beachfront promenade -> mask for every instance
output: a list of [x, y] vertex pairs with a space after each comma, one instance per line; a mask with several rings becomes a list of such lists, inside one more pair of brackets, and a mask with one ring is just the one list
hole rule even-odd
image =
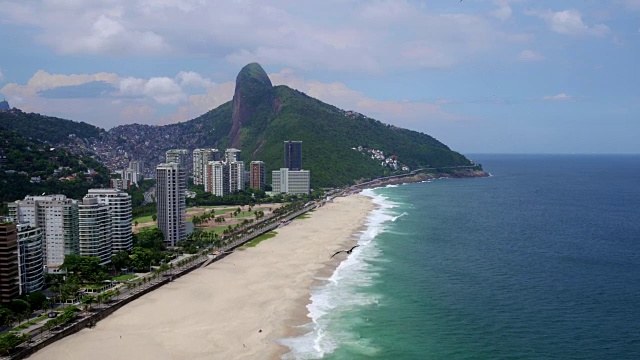
[[[31, 335], [30, 341], [22, 345], [22, 349], [9, 356], [0, 359], [21, 359], [32, 354], [50, 344], [85, 328], [94, 326], [100, 321], [118, 309], [143, 295], [148, 293], [200, 267], [206, 266], [223, 258], [234, 250], [257, 237], [283, 225], [295, 218], [315, 208], [317, 204], [313, 203], [309, 205], [291, 213], [272, 217], [263, 220], [244, 230], [244, 235], [233, 237], [233, 240], [219, 247], [212, 246], [196, 254], [172, 262], [170, 269], [143, 275], [134, 282], [120, 284], [116, 287], [119, 291], [118, 295], [106, 303], [92, 305], [92, 310], [80, 312], [76, 318], [68, 323], [56, 328], [48, 329], [43, 323], [31, 327], [22, 331]], [[214, 251], [218, 255], [212, 255]]]

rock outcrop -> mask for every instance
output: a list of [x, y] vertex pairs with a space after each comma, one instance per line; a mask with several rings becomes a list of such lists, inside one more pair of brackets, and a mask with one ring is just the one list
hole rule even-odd
[[241, 130], [243, 126], [256, 125], [262, 125], [257, 123], [262, 122], [265, 127], [270, 119], [256, 118], [254, 115], [265, 112], [257, 110], [262, 107], [269, 108], [273, 108], [273, 86], [268, 76], [262, 67], [257, 63], [251, 63], [242, 68], [237, 77], [232, 109], [232, 124], [229, 136], [231, 147], [242, 148]]

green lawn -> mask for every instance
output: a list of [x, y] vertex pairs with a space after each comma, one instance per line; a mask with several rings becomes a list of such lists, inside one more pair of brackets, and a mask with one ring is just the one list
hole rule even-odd
[[11, 330], [12, 331], [18, 331], [23, 330], [48, 318], [48, 313], [44, 313], [46, 314], [40, 316], [36, 318], [23, 323], [16, 327]]
[[123, 282], [130, 280], [137, 277], [137, 275], [133, 274], [124, 274], [112, 278], [112, 280]]
[[311, 217], [311, 215], [309, 214], [311, 211], [308, 212], [303, 214], [295, 218], [294, 219], [294, 220], [298, 220], [307, 219]]
[[225, 229], [229, 227], [227, 226], [218, 226], [212, 229], [202, 229], [207, 232], [212, 232], [216, 234], [222, 234]]
[[278, 233], [274, 231], [270, 231], [255, 238], [244, 245], [246, 247], [254, 247], [258, 245], [261, 242], [268, 239], [275, 237]]
[[142, 223], [149, 222], [153, 221], [152, 216], [154, 215], [145, 215], [147, 216], [143, 216], [137, 217], [132, 219], [132, 223], [134, 223], [137, 221], [138, 223]]

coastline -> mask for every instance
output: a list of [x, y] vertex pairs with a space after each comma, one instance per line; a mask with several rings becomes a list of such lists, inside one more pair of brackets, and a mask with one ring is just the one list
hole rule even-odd
[[307, 309], [312, 288], [331, 275], [343, 258], [329, 259], [330, 254], [354, 243], [374, 205], [370, 199], [361, 194], [347, 197], [340, 197], [315, 210], [309, 218], [292, 221], [289, 225], [276, 230], [279, 235], [254, 247], [239, 250], [220, 261], [198, 270], [134, 301], [100, 322], [95, 328], [82, 330], [47, 347], [32, 355], [30, 359], [83, 359], [90, 356], [94, 360], [126, 358], [149, 359], [200, 359], [221, 358], [248, 359], [279, 358], [289, 351], [287, 347], [279, 343], [280, 339], [297, 335], [300, 326], [310, 322]]
[[461, 169], [443, 173], [428, 173], [420, 172], [403, 175], [375, 179], [364, 183], [354, 185], [352, 188], [359, 189], [382, 187], [382, 186], [408, 183], [412, 183], [444, 178], [470, 178], [489, 177], [492, 175], [482, 170], [477, 170]]

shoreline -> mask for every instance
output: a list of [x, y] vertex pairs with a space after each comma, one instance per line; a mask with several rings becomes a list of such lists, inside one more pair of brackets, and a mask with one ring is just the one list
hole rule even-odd
[[[331, 259], [324, 264], [313, 276], [311, 285], [307, 290], [307, 294], [299, 298], [297, 308], [290, 313], [290, 318], [291, 324], [289, 324], [283, 333], [283, 336], [278, 340], [297, 338], [306, 334], [310, 331], [303, 327], [312, 324], [313, 320], [309, 315], [309, 310], [308, 306], [312, 304], [311, 296], [314, 289], [324, 286], [328, 283], [329, 279], [345, 259]], [[370, 213], [378, 207], [367, 197], [368, 201], [370, 201], [372, 206], [367, 215], [361, 221], [359, 227], [354, 230], [350, 237], [344, 240], [340, 246], [343, 248], [349, 248], [358, 243], [360, 234], [366, 229], [366, 221]], [[284, 350], [276, 356], [269, 358], [273, 360], [278, 360], [291, 351], [289, 347], [283, 344], [279, 344]]]
[[482, 170], [472, 170], [467, 169], [463, 170], [456, 170], [444, 173], [428, 173], [420, 172], [375, 179], [373, 180], [351, 186], [354, 189], [363, 189], [381, 187], [388, 185], [402, 184], [409, 183], [413, 183], [444, 178], [458, 179], [461, 178], [473, 178], [490, 177], [491, 174]]
[[332, 274], [340, 263], [340, 259], [328, 259], [331, 253], [354, 243], [374, 205], [370, 198], [360, 195], [339, 198], [315, 210], [309, 218], [296, 220], [277, 230], [277, 236], [256, 246], [237, 251], [223, 259], [164, 286], [132, 302], [98, 323], [95, 328], [82, 330], [31, 355], [30, 359], [83, 359], [90, 356], [93, 360], [128, 358], [147, 359], [208, 359], [212, 358], [239, 359], [279, 358], [291, 350], [278, 341], [302, 333], [300, 326], [310, 323], [307, 307], [312, 289]]

